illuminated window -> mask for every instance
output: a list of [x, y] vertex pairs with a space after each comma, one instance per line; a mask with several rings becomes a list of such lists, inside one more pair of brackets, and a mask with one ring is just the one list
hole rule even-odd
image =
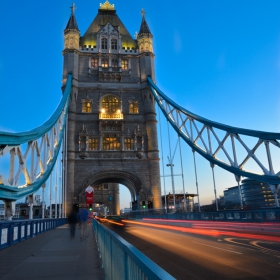
[[128, 69], [128, 60], [124, 59], [122, 61], [122, 69]]
[[129, 107], [129, 113], [136, 114], [140, 113], [139, 112], [138, 103], [137, 101], [135, 102], [130, 102]]
[[103, 150], [120, 150], [121, 145], [120, 144], [120, 134], [104, 134], [103, 137], [102, 142]]
[[94, 190], [102, 190], [102, 184], [94, 186]]
[[124, 150], [134, 150], [134, 139], [132, 138], [125, 138], [124, 141]]
[[101, 66], [104, 67], [108, 67], [108, 59], [103, 58], [101, 61]]
[[101, 48], [103, 49], [107, 49], [107, 39], [106, 38], [102, 38], [101, 41]]
[[112, 59], [111, 64], [112, 67], [114, 68], [118, 67], [118, 59]]
[[97, 68], [98, 66], [98, 59], [96, 58], [92, 58], [91, 61], [91, 67], [93, 68]]
[[105, 112], [104, 113], [112, 114], [113, 113], [118, 113], [118, 110], [120, 110], [120, 103], [117, 97], [116, 97], [112, 95], [108, 95], [102, 98], [102, 105], [101, 103], [102, 108]]
[[90, 100], [82, 100], [82, 112], [85, 113], [91, 113], [92, 111], [92, 101]]
[[98, 138], [89, 138], [88, 141], [88, 149], [91, 150], [98, 150]]
[[111, 49], [117, 50], [117, 39], [112, 39], [111, 42]]

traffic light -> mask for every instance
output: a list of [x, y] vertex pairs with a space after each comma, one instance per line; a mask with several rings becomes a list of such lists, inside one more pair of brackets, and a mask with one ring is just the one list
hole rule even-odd
[[89, 211], [92, 211], [92, 204], [89, 204]]
[[142, 201], [142, 208], [145, 209], [146, 207], [146, 201]]

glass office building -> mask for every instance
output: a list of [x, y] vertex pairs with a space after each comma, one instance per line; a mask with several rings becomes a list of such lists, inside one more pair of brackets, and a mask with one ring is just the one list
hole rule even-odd
[[268, 207], [272, 207], [276, 206], [275, 201], [274, 195], [271, 190], [270, 185], [267, 183], [257, 181], [250, 179], [246, 179], [242, 180], [241, 188], [241, 192], [243, 200], [244, 208], [255, 209], [263, 208]]

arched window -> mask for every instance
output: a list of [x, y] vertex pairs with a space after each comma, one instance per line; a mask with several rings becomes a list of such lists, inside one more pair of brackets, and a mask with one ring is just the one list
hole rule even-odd
[[139, 112], [138, 102], [136, 101], [134, 102], [130, 102], [129, 107], [129, 113], [134, 114], [138, 114]]
[[128, 60], [127, 59], [123, 59], [122, 62], [122, 69], [128, 69]]
[[117, 39], [111, 39], [111, 49], [113, 50], [117, 50]]
[[103, 150], [119, 150], [121, 149], [120, 138], [120, 134], [115, 134], [112, 133], [108, 134], [104, 134], [102, 138], [102, 142]]
[[103, 49], [107, 49], [107, 39], [106, 38], [102, 38], [101, 41], [101, 48]]
[[101, 60], [101, 66], [104, 67], [108, 67], [108, 59], [104, 58]]
[[98, 138], [89, 138], [88, 141], [88, 149], [91, 150], [98, 150]]
[[111, 66], [114, 68], [118, 67], [118, 59], [113, 58], [111, 61]]
[[96, 58], [92, 58], [91, 61], [91, 67], [93, 68], [97, 68], [98, 66], [98, 59]]
[[102, 105], [102, 112], [104, 109], [104, 113], [110, 114], [119, 113], [120, 109], [120, 103], [117, 97], [116, 97], [112, 95], [108, 95], [102, 98], [102, 102], [101, 107]]
[[124, 150], [134, 150], [134, 139], [132, 138], [124, 138]]
[[92, 111], [92, 101], [90, 100], [82, 100], [82, 112], [85, 113], [91, 113]]

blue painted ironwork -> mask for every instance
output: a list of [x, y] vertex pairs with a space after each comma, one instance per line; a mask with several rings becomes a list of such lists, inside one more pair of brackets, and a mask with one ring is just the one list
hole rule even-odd
[[25, 220], [1, 221], [0, 224], [0, 250], [7, 247], [11, 246], [35, 236], [50, 230], [54, 229], [67, 223], [67, 218], [62, 218], [60, 219], [47, 219]]
[[166, 214], [163, 208], [160, 213], [147, 213], [144, 215], [139, 211], [131, 212], [128, 216], [129, 218], [140, 219], [148, 218], [168, 220], [184, 220], [189, 221], [193, 220], [200, 221], [225, 221], [229, 222], [262, 223], [275, 223], [279, 228], [280, 233], [280, 212], [279, 208], [272, 208], [270, 209], [248, 210], [237, 211], [239, 210], [222, 210], [214, 212], [196, 212], [172, 213]]
[[[50, 175], [56, 162], [64, 135], [67, 119], [69, 103], [72, 85], [72, 74], [69, 74], [63, 96], [59, 105], [50, 119], [40, 126], [30, 131], [18, 133], [0, 132], [0, 157], [14, 149], [17, 149], [14, 153], [18, 155], [21, 167], [19, 169], [16, 175], [18, 177], [24, 168], [24, 174], [27, 179], [25, 185], [19, 187], [18, 180], [13, 178], [10, 180], [4, 180], [0, 173], [0, 199], [7, 200], [16, 200], [36, 192], [46, 182]], [[37, 150], [37, 166], [32, 170], [33, 174], [30, 175], [26, 167], [26, 158], [25, 158], [31, 149], [33, 149], [33, 158], [30, 160], [34, 160], [34, 150]], [[41, 151], [39, 151], [39, 140], [41, 140], [41, 147], [45, 145], [48, 150], [47, 160], [42, 163], [42, 158]], [[19, 145], [26, 145], [29, 147], [23, 156]], [[35, 171], [40, 167], [40, 173], [36, 176]], [[48, 136], [51, 132], [51, 140]]]
[[149, 279], [157, 280], [162, 279], [168, 280], [175, 279], [169, 274], [148, 258], [136, 248], [127, 242], [115, 233], [93, 219], [93, 228], [95, 233], [95, 237], [98, 245], [101, 256], [104, 269], [106, 275], [106, 279], [110, 280], [117, 279], [121, 279], [125, 280], [134, 279], [144, 280]]
[[[238, 176], [248, 177], [259, 181], [266, 182], [272, 185], [276, 185], [280, 184], [280, 171], [275, 173], [273, 163], [270, 151], [270, 145], [274, 145], [278, 150], [280, 147], [280, 133], [265, 132], [234, 127], [212, 121], [199, 116], [185, 109], [166, 96], [154, 83], [149, 76], [147, 82], [150, 87], [154, 97], [166, 118], [175, 130], [190, 147], [201, 155], [212, 164], [220, 167]], [[259, 167], [262, 173], [256, 173], [252, 171], [245, 170], [244, 166], [252, 158]], [[266, 168], [264, 162], [255, 155], [256, 151], [263, 145], [266, 153], [269, 168]], [[236, 141], [243, 147], [247, 154], [242, 160], [238, 162], [237, 152], [235, 146]], [[253, 137], [256, 143], [251, 150], [242, 139], [242, 136], [248, 136]], [[212, 151], [211, 137], [217, 141], [219, 147], [214, 151]], [[221, 150], [224, 154], [229, 162], [226, 162], [218, 158], [218, 154]], [[228, 151], [224, 145], [228, 138], [231, 142], [232, 150]], [[214, 129], [223, 131], [225, 133], [223, 138], [219, 139], [217, 131]], [[198, 141], [202, 142], [201, 146], [198, 145]], [[201, 130], [198, 125], [202, 126]]]

